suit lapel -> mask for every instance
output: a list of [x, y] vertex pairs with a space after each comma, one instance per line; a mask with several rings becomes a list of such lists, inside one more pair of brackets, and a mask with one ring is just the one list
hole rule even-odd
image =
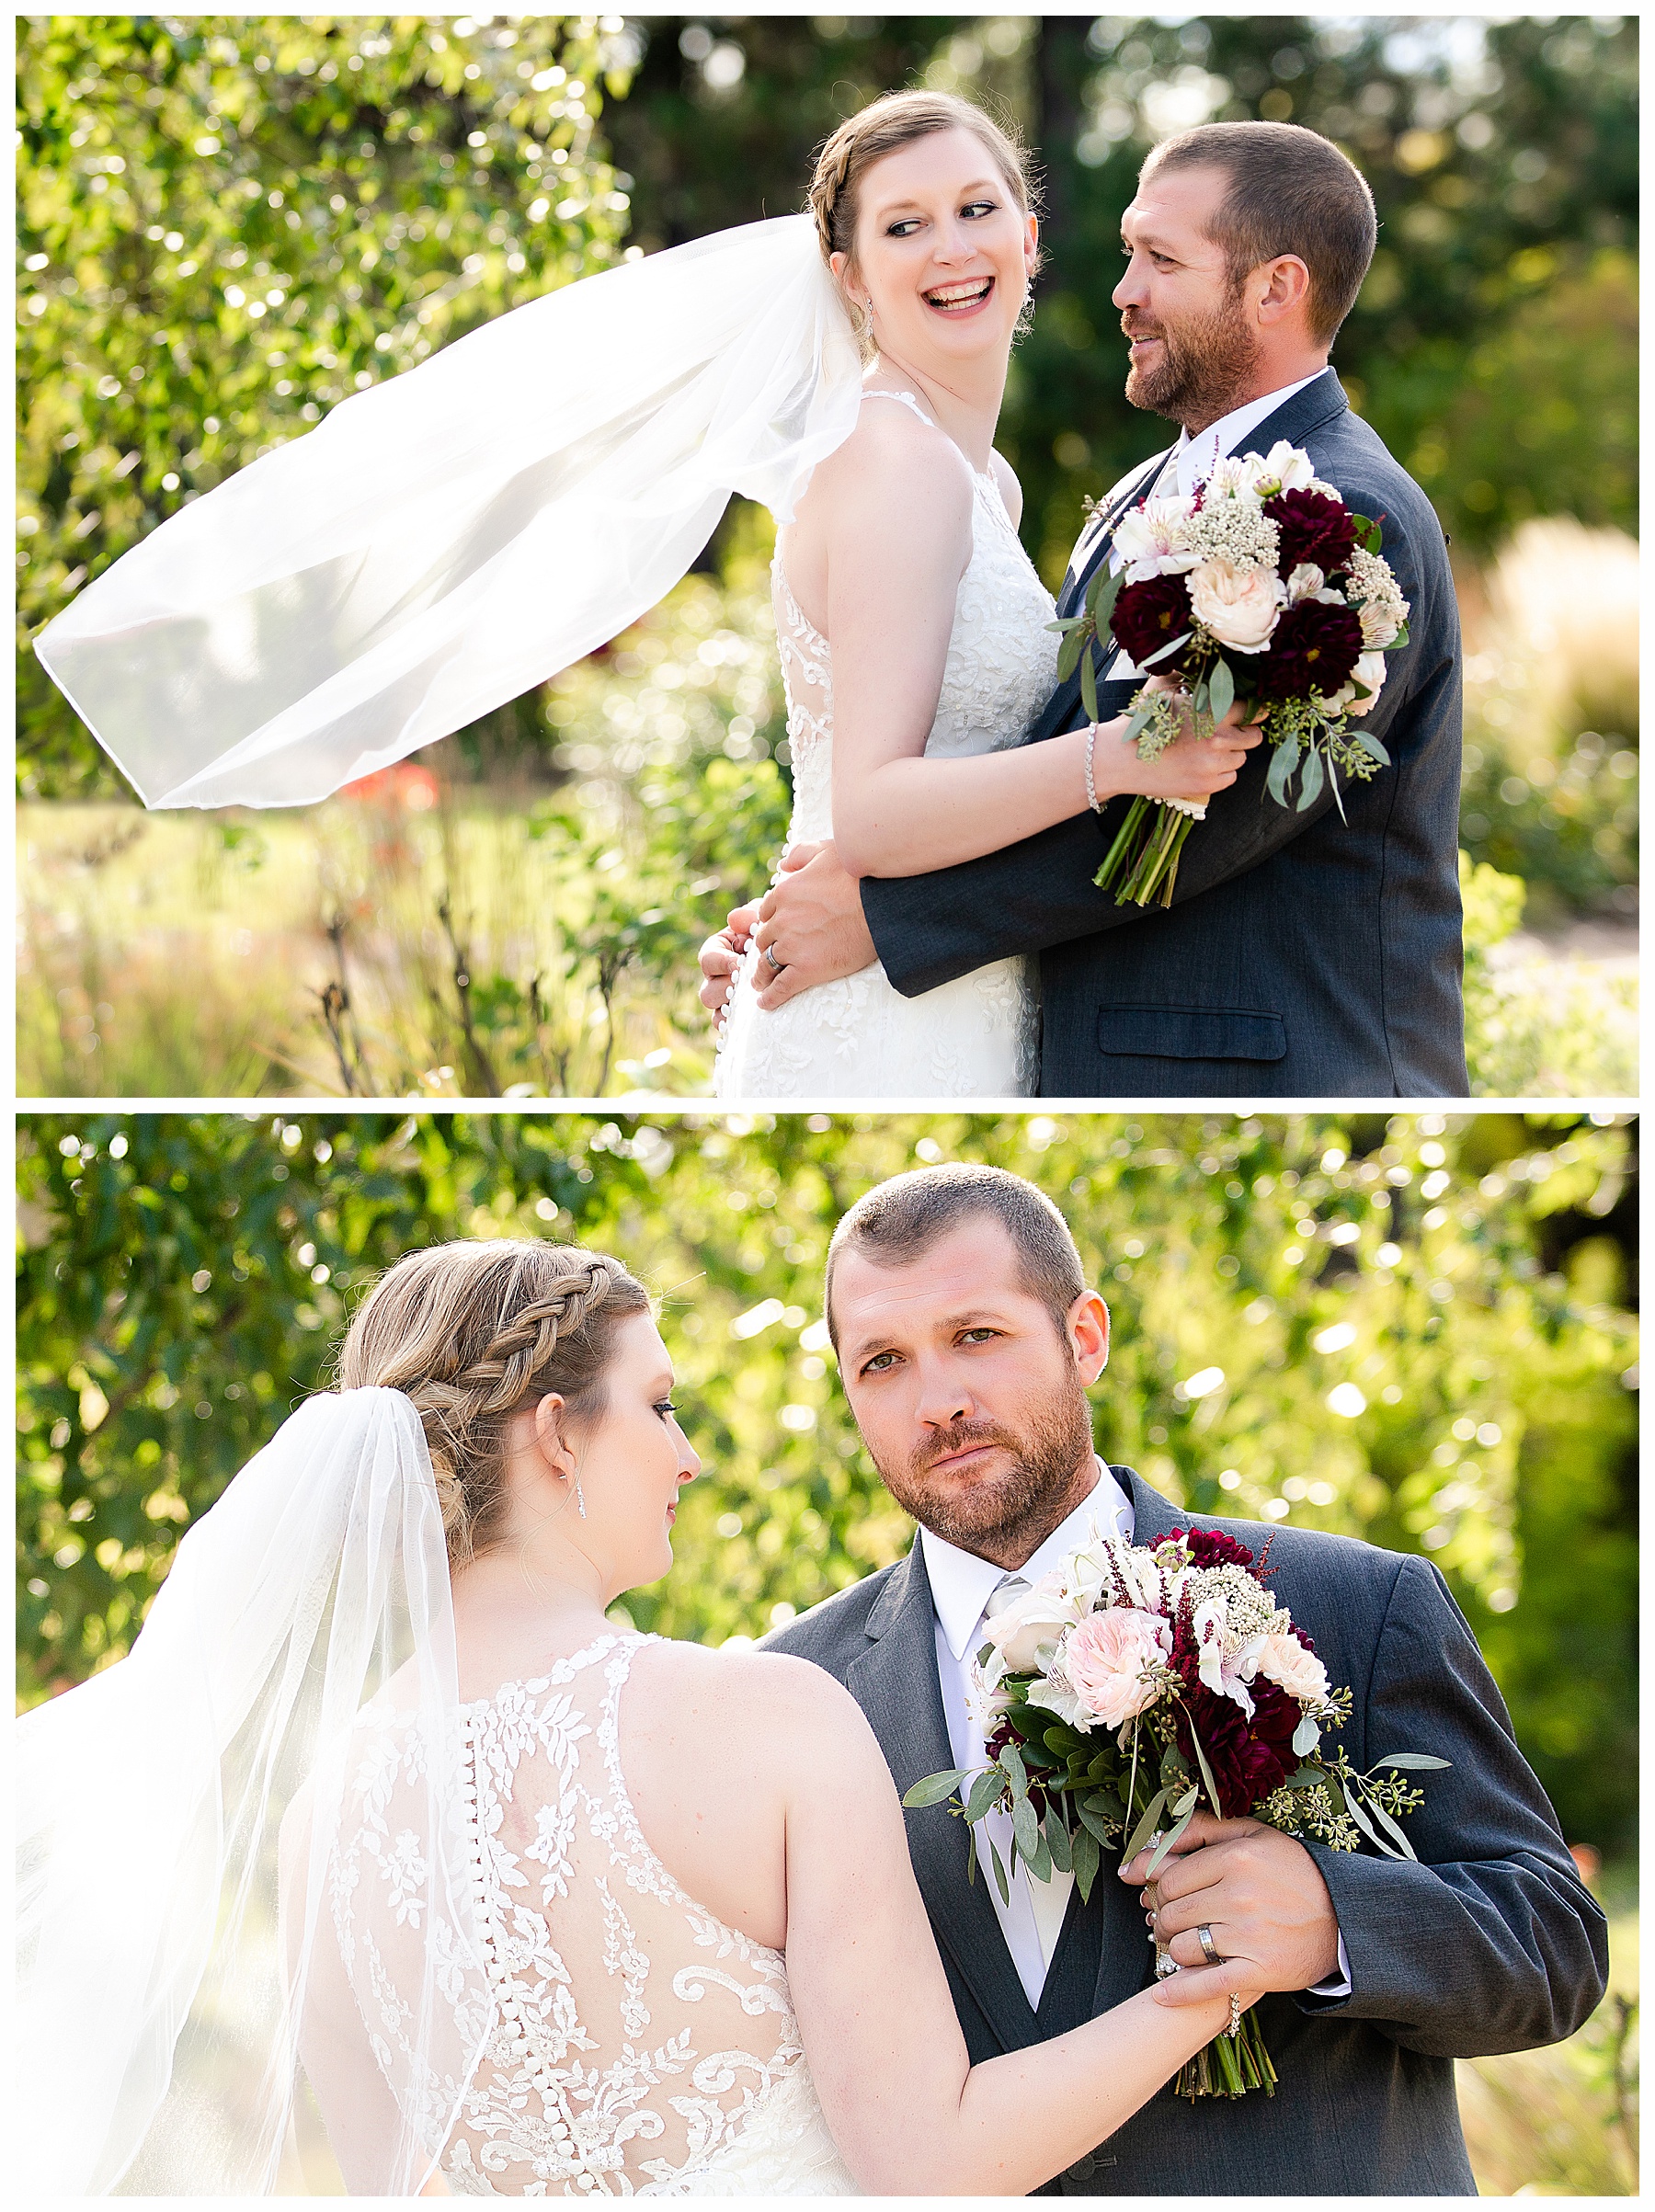
[[1059, 611], [1066, 615], [1075, 612], [1100, 562], [1106, 554], [1118, 522], [1126, 510], [1146, 496], [1166, 464], [1171, 447], [1158, 453], [1130, 479], [1124, 491], [1113, 497], [1092, 516], [1078, 542], [1059, 600]]
[[[933, 1603], [919, 1541], [893, 1575], [867, 1623], [870, 1649], [849, 1667], [844, 1681], [870, 1721], [901, 1796], [919, 1779], [953, 1765], [937, 1666]], [[990, 1875], [984, 1866], [967, 1882], [968, 1838], [964, 1821], [938, 1806], [906, 1812], [911, 1861], [933, 1929], [1007, 2050], [1027, 2047], [1036, 2036], [1035, 2021], [986, 1890]]]

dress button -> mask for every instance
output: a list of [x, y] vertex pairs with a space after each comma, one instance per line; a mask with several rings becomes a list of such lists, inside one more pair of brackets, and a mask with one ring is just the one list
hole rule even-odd
[[1087, 2181], [1093, 2177], [1095, 2160], [1093, 2154], [1085, 2153], [1066, 2170], [1066, 2178], [1077, 2181]]

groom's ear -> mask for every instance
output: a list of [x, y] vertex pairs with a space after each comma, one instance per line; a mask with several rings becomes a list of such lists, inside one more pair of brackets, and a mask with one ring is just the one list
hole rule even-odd
[[1107, 1365], [1110, 1338], [1110, 1319], [1107, 1306], [1099, 1293], [1087, 1289], [1072, 1305], [1067, 1317], [1067, 1331], [1083, 1385], [1090, 1387]]

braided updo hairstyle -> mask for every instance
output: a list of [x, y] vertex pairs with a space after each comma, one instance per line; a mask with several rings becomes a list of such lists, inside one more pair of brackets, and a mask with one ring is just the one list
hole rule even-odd
[[341, 1349], [337, 1380], [341, 1390], [377, 1385], [403, 1391], [420, 1416], [434, 1467], [451, 1568], [462, 1566], [497, 1539], [508, 1502], [503, 1476], [504, 1433], [512, 1416], [556, 1392], [576, 1423], [601, 1411], [617, 1324], [651, 1307], [648, 1293], [619, 1262], [606, 1255], [535, 1240], [453, 1241], [409, 1253], [394, 1264], [358, 1309]]
[[864, 173], [879, 160], [932, 133], [960, 128], [972, 132], [984, 145], [1024, 214], [1038, 206], [1038, 192], [1025, 151], [1013, 134], [982, 108], [956, 95], [930, 90], [908, 90], [885, 94], [839, 125], [820, 148], [808, 196], [824, 261], [841, 252], [853, 263], [859, 189]]

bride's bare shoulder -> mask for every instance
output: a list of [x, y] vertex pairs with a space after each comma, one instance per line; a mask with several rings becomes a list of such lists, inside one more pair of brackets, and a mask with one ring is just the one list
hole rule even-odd
[[818, 494], [818, 504], [874, 500], [909, 510], [917, 494], [933, 512], [968, 521], [971, 508], [971, 475], [961, 453], [947, 434], [903, 399], [875, 392], [865, 394], [855, 427], [847, 439], [817, 467], [806, 500]]
[[744, 1648], [713, 1650], [691, 1643], [656, 1644], [661, 1687], [683, 1702], [686, 1712], [718, 1727], [739, 1729], [748, 1740], [762, 1740], [775, 1749], [809, 1740], [816, 1750], [837, 1744], [849, 1751], [871, 1737], [860, 1706], [839, 1682], [811, 1661], [782, 1653]]

